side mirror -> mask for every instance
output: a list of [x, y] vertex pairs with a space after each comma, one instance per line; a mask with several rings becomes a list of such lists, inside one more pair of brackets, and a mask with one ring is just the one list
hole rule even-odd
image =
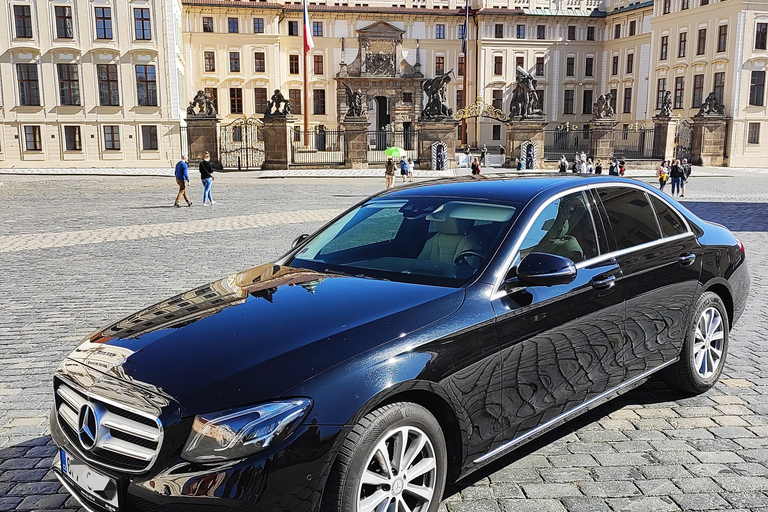
[[300, 235], [292, 242], [291, 249], [295, 249], [297, 247], [311, 235], [305, 233]]
[[517, 269], [517, 278], [520, 283], [525, 286], [551, 286], [571, 283], [576, 278], [577, 270], [574, 264], [570, 259], [557, 255], [542, 253], [531, 253], [522, 260]]

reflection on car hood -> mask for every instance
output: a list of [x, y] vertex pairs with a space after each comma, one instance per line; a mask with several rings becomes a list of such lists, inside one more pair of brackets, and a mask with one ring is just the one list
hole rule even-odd
[[[463, 300], [464, 290], [323, 274], [307, 270], [266, 264], [200, 287], [149, 307], [90, 335], [69, 357], [100, 371], [143, 387], [149, 391], [175, 398], [181, 404], [183, 416], [254, 403], [275, 398], [298, 384], [355, 355], [443, 318], [456, 310]], [[397, 314], [413, 308], [420, 309], [407, 315]]]

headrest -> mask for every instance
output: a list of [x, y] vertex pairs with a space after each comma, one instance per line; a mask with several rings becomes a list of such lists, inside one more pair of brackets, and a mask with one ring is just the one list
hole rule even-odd
[[458, 219], [446, 216], [445, 220], [433, 220], [435, 228], [438, 233], [458, 235], [463, 235], [473, 226], [474, 221], [470, 219]]

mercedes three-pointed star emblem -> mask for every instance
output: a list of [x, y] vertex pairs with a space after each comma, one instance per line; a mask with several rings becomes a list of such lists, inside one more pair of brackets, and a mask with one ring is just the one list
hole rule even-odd
[[92, 404], [85, 404], [80, 411], [78, 421], [78, 437], [82, 446], [86, 450], [92, 450], [96, 444], [98, 435], [98, 422], [95, 409]]

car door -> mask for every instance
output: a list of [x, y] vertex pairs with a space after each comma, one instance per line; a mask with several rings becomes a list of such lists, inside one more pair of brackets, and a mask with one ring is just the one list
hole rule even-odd
[[595, 191], [600, 200], [607, 230], [611, 232], [616, 244], [616, 257], [622, 273], [620, 288], [626, 303], [625, 341], [621, 355], [627, 379], [643, 374], [675, 359], [680, 352], [688, 319], [699, 280], [703, 251], [684, 220], [667, 201], [639, 187], [613, 186], [599, 188]]
[[605, 235], [600, 224], [595, 224], [595, 216], [588, 197], [582, 190], [558, 197], [541, 206], [520, 235], [512, 266], [513, 270], [525, 256], [532, 252], [543, 252], [568, 257], [577, 265], [577, 277], [568, 285], [515, 287], [496, 294], [491, 300], [497, 317], [496, 324], [500, 344], [502, 371], [502, 411], [508, 448], [536, 434], [545, 423], [577, 407], [621, 382], [624, 374], [616, 354], [623, 340], [624, 304], [614, 285], [620, 276], [619, 266], [613, 259], [599, 257], [606, 250]]

